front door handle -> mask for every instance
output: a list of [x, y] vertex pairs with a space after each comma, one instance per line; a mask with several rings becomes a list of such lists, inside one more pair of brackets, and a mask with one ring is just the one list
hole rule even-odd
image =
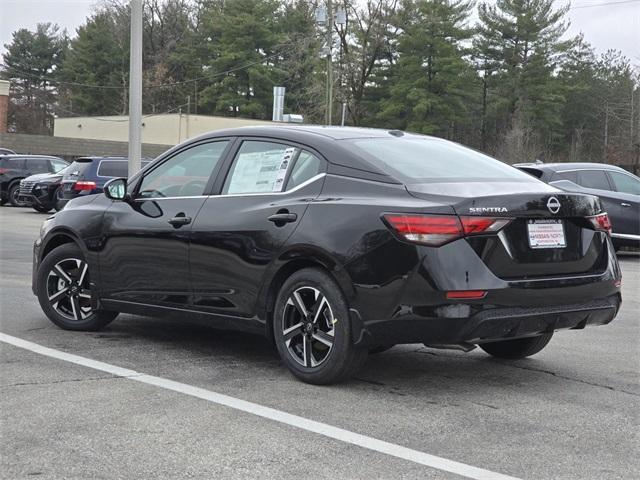
[[178, 213], [177, 215], [169, 220], [170, 221], [167, 222], [176, 228], [182, 227], [181, 226], [190, 224], [192, 220], [191, 217], [187, 217], [184, 213]]
[[621, 204], [622, 207], [631, 207], [631, 204], [630, 204], [623, 202]]
[[287, 223], [291, 223], [297, 221], [297, 214], [293, 213], [285, 212], [279, 212], [268, 217], [268, 220], [275, 223], [276, 225], [281, 226]]

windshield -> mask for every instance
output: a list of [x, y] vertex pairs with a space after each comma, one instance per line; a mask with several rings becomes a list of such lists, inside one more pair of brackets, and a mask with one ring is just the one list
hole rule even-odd
[[498, 160], [476, 151], [445, 140], [427, 137], [406, 136], [397, 138], [379, 138], [357, 139], [348, 141], [355, 153], [362, 155], [373, 164], [389, 175], [407, 183], [441, 182], [467, 180], [536, 182], [531, 176]]

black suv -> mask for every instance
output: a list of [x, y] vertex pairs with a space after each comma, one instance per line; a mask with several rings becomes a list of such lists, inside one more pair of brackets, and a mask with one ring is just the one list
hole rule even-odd
[[515, 166], [541, 180], [565, 191], [597, 195], [600, 199], [611, 220], [612, 228], [611, 237], [616, 248], [623, 246], [640, 247], [640, 178], [619, 167], [612, 165], [593, 163], [537, 163], [535, 164], [519, 164]]
[[[60, 186], [56, 191], [56, 195], [54, 207], [58, 210], [62, 209], [66, 203], [74, 198], [102, 193], [104, 184], [113, 178], [126, 178], [128, 174], [128, 159], [124, 157], [83, 157], [75, 160], [71, 167], [65, 170]], [[145, 166], [150, 161], [147, 159], [142, 159], [142, 166]]]
[[22, 206], [19, 200], [20, 181], [25, 178], [35, 174], [48, 173], [55, 173], [68, 166], [68, 162], [60, 158], [51, 156], [31, 155], [0, 155], [0, 205], [10, 202], [14, 206]]
[[50, 173], [38, 174], [28, 177], [20, 182], [20, 188], [18, 198], [19, 203], [24, 206], [30, 206], [39, 212], [45, 213], [56, 207], [58, 193], [64, 174], [74, 166], [69, 163], [66, 167], [56, 173]]

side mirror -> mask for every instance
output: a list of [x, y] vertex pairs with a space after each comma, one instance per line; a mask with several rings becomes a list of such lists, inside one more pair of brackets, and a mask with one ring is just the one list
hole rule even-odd
[[124, 201], [128, 199], [127, 190], [127, 180], [124, 178], [116, 178], [107, 182], [104, 186], [104, 192], [106, 197], [112, 200], [117, 201]]
[[569, 180], [556, 180], [558, 181], [553, 181], [548, 184], [562, 190], [573, 192], [580, 192], [582, 189], [582, 187], [575, 183]]

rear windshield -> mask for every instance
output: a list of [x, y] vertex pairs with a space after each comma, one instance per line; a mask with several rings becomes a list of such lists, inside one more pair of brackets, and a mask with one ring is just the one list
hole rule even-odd
[[82, 159], [74, 161], [69, 167], [64, 169], [64, 176], [77, 176], [79, 177], [84, 175], [90, 168], [92, 164], [92, 160], [88, 159], [89, 160]]
[[396, 137], [392, 138], [379, 138], [357, 139], [347, 141], [354, 153], [359, 154], [386, 173], [406, 183], [440, 182], [466, 180], [491, 181], [508, 181], [537, 182], [531, 176], [495, 159], [476, 151], [445, 140], [425, 137]]

